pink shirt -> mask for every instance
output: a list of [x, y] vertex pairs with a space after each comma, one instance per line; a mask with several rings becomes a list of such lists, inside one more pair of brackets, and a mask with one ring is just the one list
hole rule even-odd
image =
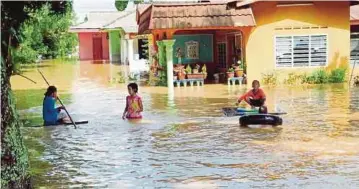
[[129, 119], [138, 119], [142, 118], [142, 116], [140, 112], [139, 112], [142, 108], [142, 101], [141, 97], [137, 96], [138, 95], [132, 96], [130, 96], [130, 95], [126, 97], [126, 101], [128, 109], [127, 108], [127, 113], [126, 118]]

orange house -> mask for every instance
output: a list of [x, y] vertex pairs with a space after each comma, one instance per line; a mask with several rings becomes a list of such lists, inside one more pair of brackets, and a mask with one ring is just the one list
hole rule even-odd
[[[245, 71], [249, 81], [256, 79], [262, 80], [264, 75], [270, 73], [276, 73], [280, 83], [291, 73], [298, 73], [311, 72], [316, 69], [324, 67], [328, 70], [340, 67], [349, 67], [350, 53], [350, 7], [358, 2], [350, 1], [258, 1], [254, 0], [246, 1], [238, 0], [220, 3], [155, 4], [150, 5], [145, 9], [137, 12], [137, 20], [139, 27], [139, 33], [150, 33], [154, 36], [152, 44], [155, 49], [159, 48], [159, 54], [162, 49], [157, 46], [163, 43], [167, 51], [172, 51], [166, 55], [168, 65], [180, 63], [185, 64], [198, 63], [207, 65], [209, 79], [213, 78], [213, 73], [225, 72], [233, 62], [245, 62]], [[198, 47], [196, 57], [189, 57], [187, 43], [193, 46], [194, 42]], [[179, 49], [184, 51], [184, 56], [179, 61], [176, 53]]]

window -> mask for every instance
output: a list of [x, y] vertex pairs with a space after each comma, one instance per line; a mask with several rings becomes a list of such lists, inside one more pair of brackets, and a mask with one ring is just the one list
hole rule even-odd
[[186, 42], [187, 56], [186, 58], [189, 59], [199, 59], [199, 43], [195, 41], [188, 41], [190, 42]]
[[277, 36], [275, 39], [276, 67], [299, 67], [320, 66], [325, 66], [327, 63], [327, 35], [307, 35], [305, 36]]
[[226, 43], [217, 43], [218, 59], [218, 64], [220, 68], [226, 68]]
[[354, 64], [355, 60], [357, 65], [358, 63], [359, 65], [359, 33], [352, 33], [351, 36], [351, 44], [350, 49], [351, 54], [350, 63], [353, 64]]

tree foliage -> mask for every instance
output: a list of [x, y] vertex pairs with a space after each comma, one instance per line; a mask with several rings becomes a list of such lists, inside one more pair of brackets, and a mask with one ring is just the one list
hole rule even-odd
[[31, 63], [35, 61], [40, 55], [46, 58], [63, 58], [70, 54], [74, 53], [77, 43], [77, 39], [75, 34], [67, 32], [70, 26], [74, 17], [72, 12], [70, 8], [66, 8], [66, 11], [62, 13], [57, 13], [51, 9], [50, 4], [46, 4], [39, 9], [35, 10], [28, 10], [30, 18], [25, 21], [20, 27], [20, 32], [19, 36], [20, 44], [18, 48], [14, 52], [14, 61], [22, 63]]
[[[126, 8], [128, 4], [129, 0], [115, 0], [115, 6], [118, 11], [124, 11]], [[134, 3], [137, 4], [144, 2], [144, 0], [133, 0]]]
[[[12, 55], [12, 50], [17, 48], [22, 40], [19, 34], [20, 27], [30, 16], [31, 12], [40, 8], [49, 2], [39, 1], [1, 1], [1, 73], [1, 188], [32, 188], [28, 172], [28, 159], [27, 150], [24, 145], [22, 136], [20, 129], [22, 123], [19, 121], [11, 91], [10, 78], [14, 72], [15, 64]], [[63, 15], [73, 4], [69, 1], [52, 1], [49, 5], [52, 11]], [[31, 28], [25, 31], [29, 33], [37, 28]], [[58, 20], [52, 20], [52, 22], [56, 22]]]

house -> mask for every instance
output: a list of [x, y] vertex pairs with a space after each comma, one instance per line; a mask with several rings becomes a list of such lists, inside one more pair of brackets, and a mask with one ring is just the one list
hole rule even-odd
[[357, 76], [359, 73], [359, 5], [354, 5], [356, 6], [351, 6], [350, 11], [350, 15], [351, 33], [351, 44], [350, 48], [351, 52], [351, 67], [354, 66], [354, 62], [356, 64], [354, 68], [354, 72]]
[[131, 11], [113, 12], [90, 12], [84, 22], [70, 28], [70, 31], [78, 33], [79, 45], [79, 58], [81, 61], [90, 60], [103, 60], [113, 62], [118, 62], [130, 66], [130, 71], [136, 71], [136, 69], [141, 71], [149, 69], [146, 66], [146, 59], [148, 59], [148, 55], [146, 53], [148, 49], [146, 46], [149, 35], [137, 35], [138, 28], [136, 22], [136, 10]]
[[[256, 79], [260, 80], [273, 73], [277, 74], [278, 80], [283, 81], [291, 72], [302, 73], [310, 72], [323, 66], [328, 70], [340, 67], [348, 67], [350, 56], [350, 22], [348, 18], [350, 7], [358, 2], [340, 1], [263, 1], [251, 0], [241, 1], [236, 1], [197, 3], [167, 4], [154, 4], [138, 14], [139, 33], [151, 33], [153, 37], [152, 45], [160, 51], [173, 51], [172, 55], [167, 52], [167, 69], [172, 64], [188, 64], [195, 63], [206, 64], [209, 78], [216, 72], [228, 69], [231, 64], [239, 60], [245, 63], [247, 76], [250, 81]], [[183, 49], [185, 56], [179, 61], [175, 54], [178, 49]]]

